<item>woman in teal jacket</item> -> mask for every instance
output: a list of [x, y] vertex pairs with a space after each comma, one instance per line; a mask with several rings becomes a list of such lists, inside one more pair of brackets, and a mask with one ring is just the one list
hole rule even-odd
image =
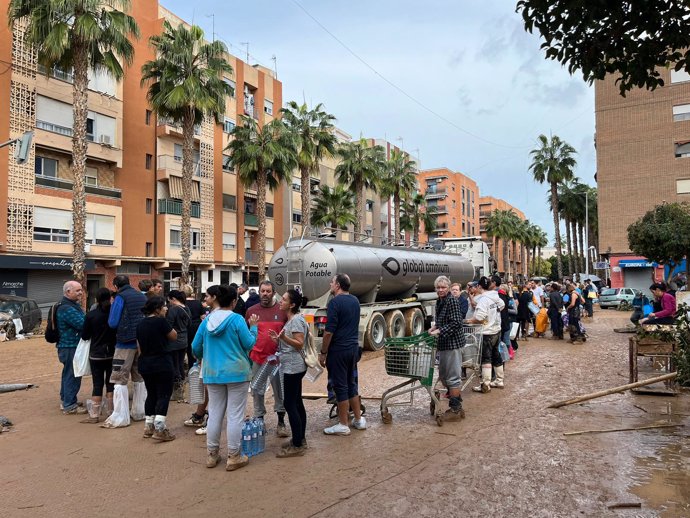
[[226, 470], [233, 471], [248, 464], [248, 457], [241, 454], [241, 433], [251, 375], [251, 363], [249, 353], [256, 341], [258, 330], [257, 325], [258, 317], [249, 319], [249, 330], [242, 316], [232, 311], [238, 297], [236, 288], [223, 285], [213, 285], [206, 290], [205, 303], [212, 308], [211, 312], [202, 322], [192, 343], [193, 354], [202, 362], [202, 376], [209, 395], [207, 434], [207, 467], [215, 467], [220, 460], [219, 449], [222, 421], [227, 412], [227, 434], [228, 454]]

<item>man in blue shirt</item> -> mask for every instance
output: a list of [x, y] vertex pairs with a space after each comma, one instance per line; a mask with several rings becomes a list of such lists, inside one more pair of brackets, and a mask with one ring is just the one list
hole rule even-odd
[[[147, 300], [145, 295], [130, 285], [128, 275], [119, 275], [114, 278], [113, 283], [117, 293], [112, 304], [108, 321], [109, 328], [116, 329], [116, 344], [110, 381], [115, 385], [115, 393], [121, 393], [122, 397], [115, 398], [117, 402], [127, 405], [129, 400], [127, 385], [131, 375], [134, 386], [135, 394], [144, 388], [144, 378], [139, 374], [137, 365], [138, 355], [136, 335], [137, 326], [144, 317], [142, 309]], [[109, 417], [101, 427], [107, 428], [115, 428], [121, 425]], [[113, 415], [118, 416], [126, 415], [129, 409], [116, 407], [113, 410]]]
[[81, 336], [85, 315], [81, 302], [83, 295], [83, 289], [80, 283], [75, 281], [67, 281], [63, 287], [63, 297], [57, 310], [55, 318], [59, 333], [59, 340], [57, 344], [58, 359], [63, 365], [60, 391], [61, 405], [64, 414], [86, 414], [86, 409], [78, 406], [77, 396], [81, 386], [81, 377], [74, 377], [73, 360]]
[[355, 373], [360, 355], [358, 336], [360, 316], [360, 307], [359, 300], [349, 293], [350, 279], [346, 274], [336, 274], [330, 282], [330, 290], [333, 297], [329, 302], [327, 308], [327, 319], [319, 359], [320, 364], [328, 369], [329, 380], [336, 395], [339, 423], [323, 430], [326, 435], [349, 435], [348, 417], [350, 408], [354, 414], [352, 425], [355, 429], [362, 430], [366, 429], [366, 419], [362, 416]]

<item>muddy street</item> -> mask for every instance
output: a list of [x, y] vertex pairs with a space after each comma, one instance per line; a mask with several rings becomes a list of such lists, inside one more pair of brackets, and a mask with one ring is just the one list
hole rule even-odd
[[[168, 421], [178, 440], [158, 445], [141, 438], [142, 422], [124, 429], [108, 430], [80, 423], [81, 416], [63, 416], [59, 410], [59, 366], [54, 348], [40, 338], [0, 343], [0, 383], [36, 383], [38, 388], [0, 395], [0, 412], [16, 423], [10, 432], [0, 434], [0, 448], [4, 464], [0, 477], [0, 492], [6, 516], [119, 516], [149, 514], [177, 516], [192, 514], [248, 516], [426, 516], [569, 517], [573, 516], [690, 517], [690, 397], [687, 392], [675, 397], [617, 394], [558, 409], [547, 409], [551, 402], [628, 383], [628, 336], [611, 331], [626, 322], [626, 313], [600, 310], [587, 325], [589, 338], [583, 346], [537, 338], [521, 343], [515, 359], [507, 365], [506, 388], [485, 394], [463, 393], [467, 419], [438, 427], [429, 413], [429, 397], [419, 390], [412, 406], [391, 408], [393, 423], [382, 424], [376, 399], [365, 399], [369, 429], [344, 437], [326, 437], [321, 430], [330, 423], [325, 399], [307, 400], [309, 449], [303, 458], [275, 459], [281, 441], [269, 430], [265, 453], [251, 459], [248, 467], [233, 473], [205, 467], [205, 439], [182, 425], [193, 409], [187, 404], [171, 403]], [[374, 398], [403, 379], [386, 376], [383, 354], [367, 353], [360, 365], [360, 393]], [[635, 431], [564, 436], [564, 432], [646, 426], [673, 423], [681, 426]], [[304, 393], [323, 393], [325, 379], [313, 385], [305, 381]], [[641, 364], [640, 378], [659, 374], [652, 364]], [[85, 377], [79, 399], [87, 399], [91, 388], [90, 379]], [[275, 428], [275, 414], [267, 415], [267, 426]], [[639, 503], [640, 507], [609, 507]]]

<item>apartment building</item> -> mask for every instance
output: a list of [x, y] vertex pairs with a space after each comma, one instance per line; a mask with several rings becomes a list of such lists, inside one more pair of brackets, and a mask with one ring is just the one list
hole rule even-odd
[[432, 241], [437, 238], [476, 236], [480, 225], [478, 205], [479, 197], [479, 189], [477, 183], [472, 179], [459, 172], [454, 172], [447, 168], [421, 170], [418, 175], [420, 191], [425, 193], [426, 202], [428, 207], [434, 207], [438, 216], [436, 227], [432, 229], [425, 229], [420, 234], [420, 242]]
[[524, 279], [527, 275], [526, 266], [526, 257], [524, 248], [520, 242], [516, 243], [514, 248], [512, 242], [508, 242], [508, 261], [506, 264], [503, 251], [504, 243], [503, 239], [495, 239], [487, 235], [486, 230], [486, 222], [491, 213], [496, 210], [508, 210], [516, 214], [519, 219], [524, 221], [526, 218], [523, 212], [510, 204], [504, 200], [489, 196], [482, 196], [479, 200], [479, 217], [480, 223], [479, 228], [482, 239], [486, 242], [496, 266], [496, 271], [502, 276], [506, 276], [515, 282]]
[[[90, 74], [86, 187], [87, 219], [87, 283], [90, 295], [100, 286], [109, 286], [116, 273], [128, 273], [134, 285], [142, 278], [160, 277], [169, 287], [180, 274], [180, 245], [182, 153], [182, 130], [152, 113], [146, 99], [146, 90], [140, 86], [140, 67], [155, 56], [148, 42], [150, 36], [160, 32], [164, 18], [174, 25], [183, 22], [153, 0], [133, 1], [131, 13], [140, 26], [141, 38], [135, 42], [135, 59], [122, 81], [117, 82], [105, 74]], [[26, 44], [22, 30], [0, 34], [0, 61], [11, 65], [0, 80], [0, 141], [18, 137], [26, 130], [34, 130], [30, 159], [20, 166], [0, 151], [0, 214], [7, 215], [7, 225], [0, 225], [0, 293], [11, 293], [36, 299], [44, 308], [60, 296], [62, 283], [71, 277], [71, 194], [72, 76], [69, 70], [41, 70], [37, 65], [35, 51]], [[195, 137], [196, 162], [192, 214], [192, 277], [198, 290], [212, 283], [247, 281], [257, 283], [256, 240], [258, 225], [256, 214], [256, 189], [243, 189], [224, 150], [239, 116], [248, 114], [263, 124], [276, 115], [282, 106], [282, 86], [271, 70], [228, 56], [234, 72], [225, 78], [235, 91], [227, 100], [225, 118], [221, 123], [208, 118], [197, 129]], [[283, 185], [267, 199], [267, 252], [282, 244], [289, 190]], [[0, 23], [7, 25], [6, 10], [1, 10]]]
[[[599, 238], [600, 253], [609, 259], [611, 283], [613, 287], [629, 286], [647, 291], [655, 265], [643, 257], [637, 256], [630, 251], [627, 239], [627, 227], [661, 202], [690, 201], [690, 74], [663, 68], [660, 72], [666, 85], [653, 91], [638, 89], [628, 92], [626, 97], [621, 97], [613, 76], [595, 83], [596, 134]], [[664, 272], [656, 272], [660, 278]]]

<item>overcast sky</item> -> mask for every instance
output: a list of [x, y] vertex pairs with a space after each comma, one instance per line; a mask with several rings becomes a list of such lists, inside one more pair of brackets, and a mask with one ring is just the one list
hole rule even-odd
[[571, 77], [558, 63], [544, 60], [539, 38], [524, 31], [520, 15], [514, 12], [515, 0], [391, 1], [257, 0], [241, 2], [218, 0], [162, 0], [162, 4], [186, 21], [202, 26], [210, 40], [214, 27], [216, 38], [225, 41], [234, 55], [246, 59], [244, 42], [249, 42], [250, 62], [273, 68], [272, 56], [276, 57], [278, 78], [283, 82], [284, 102], [292, 100], [322, 103], [338, 120], [337, 125], [355, 138], [360, 136], [385, 138], [409, 151], [414, 157], [420, 156], [422, 168], [446, 167], [463, 173], [478, 181], [481, 194], [502, 198], [523, 211], [529, 219], [553, 235], [552, 218], [545, 203], [547, 187], [534, 183], [529, 172], [529, 151], [535, 147], [538, 134], [557, 135], [578, 150], [576, 176], [594, 186], [594, 91], [577, 75]]

